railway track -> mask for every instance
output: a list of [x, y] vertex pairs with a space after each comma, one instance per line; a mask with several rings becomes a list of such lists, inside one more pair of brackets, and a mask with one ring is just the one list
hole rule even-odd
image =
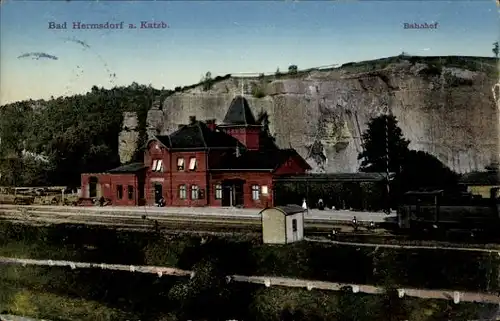
[[[112, 215], [88, 214], [59, 213], [55, 214], [51, 212], [41, 211], [31, 211], [27, 213], [21, 213], [16, 210], [0, 210], [0, 219], [6, 221], [36, 225], [63, 224], [74, 224], [97, 225], [125, 229], [147, 230], [160, 229], [191, 231], [230, 232], [236, 233], [261, 232], [261, 224], [260, 220], [240, 218], [216, 217], [197, 217], [145, 215], [146, 216], [129, 215]], [[332, 229], [349, 230], [349, 227], [342, 224], [328, 223], [307, 223], [304, 229], [314, 235], [327, 235]]]
[[[65, 207], [55, 210], [53, 208], [35, 207], [0, 207], [0, 208], [0, 219], [11, 221], [31, 223], [41, 223], [45, 222], [55, 224], [67, 223], [92, 225], [96, 224], [103, 225], [107, 225], [111, 227], [128, 226], [150, 226], [156, 224], [161, 227], [176, 227], [186, 229], [201, 226], [216, 230], [227, 229], [246, 231], [261, 231], [261, 220], [259, 215], [229, 215], [195, 214], [173, 213], [164, 214], [156, 211], [146, 210], [142, 212], [132, 211], [87, 210], [83, 210], [79, 208]], [[321, 233], [325, 234], [335, 229], [342, 231], [348, 231], [352, 230], [351, 221], [340, 221], [329, 218], [322, 219], [314, 218], [305, 218], [305, 229], [315, 233]]]
[[[142, 214], [129, 211], [116, 212], [108, 211], [83, 211], [73, 208], [67, 210], [63, 206], [59, 212], [40, 207], [32, 208], [20, 207], [0, 208], [0, 220], [18, 223], [42, 226], [58, 224], [69, 224], [107, 227], [123, 230], [148, 231], [160, 231], [168, 234], [173, 233], [216, 234], [220, 235], [227, 234], [253, 234], [257, 235], [261, 233], [261, 226], [260, 217], [249, 215], [238, 216], [222, 215], [187, 215], [178, 213], [165, 215], [152, 211], [146, 211]], [[496, 244], [472, 244], [475, 242], [454, 242], [418, 239], [413, 239], [406, 235], [396, 235], [383, 229], [368, 229], [362, 226], [355, 230], [350, 221], [318, 220], [306, 219], [304, 228], [306, 237], [322, 240], [332, 239], [331, 231], [336, 229], [337, 233], [335, 240], [344, 242], [374, 244], [393, 244], [405, 246], [442, 246], [449, 247], [458, 246], [466, 248], [477, 247], [488, 249], [498, 249], [500, 245]]]

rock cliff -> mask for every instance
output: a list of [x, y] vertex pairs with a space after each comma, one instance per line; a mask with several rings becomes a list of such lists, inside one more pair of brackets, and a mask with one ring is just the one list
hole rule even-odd
[[124, 117], [121, 131], [119, 135], [119, 155], [121, 163], [126, 163], [131, 161], [138, 147], [137, 143], [139, 139], [138, 120], [137, 113], [133, 112], [125, 112], [123, 116]]
[[435, 57], [432, 62], [423, 58], [417, 61], [413, 58], [394, 57], [383, 60], [345, 65], [338, 68], [327, 70], [311, 70], [292, 75], [266, 76], [247, 78], [230, 77], [213, 83], [209, 89], [201, 85], [179, 90], [167, 98], [161, 106], [153, 106], [148, 115], [148, 134], [169, 133], [176, 129], [179, 124], [187, 122], [189, 116], [194, 115], [199, 119], [216, 119], [221, 122], [232, 99], [243, 92], [256, 116], [263, 111], [269, 115], [270, 128], [279, 146], [295, 148], [313, 167], [315, 172], [355, 172], [358, 168], [357, 154], [362, 150], [361, 136], [369, 119], [389, 110], [396, 116], [406, 138], [411, 141], [410, 148], [431, 153], [456, 172], [466, 172], [483, 169], [486, 165], [499, 158], [499, 145], [498, 111], [491, 89], [496, 82], [495, 62], [491, 59], [468, 57], [460, 64], [443, 61]]

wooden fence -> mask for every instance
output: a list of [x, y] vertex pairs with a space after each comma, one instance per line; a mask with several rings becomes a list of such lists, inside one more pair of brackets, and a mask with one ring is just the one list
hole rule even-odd
[[[41, 260], [0, 257], [0, 264], [18, 264], [23, 266], [32, 265], [56, 267], [64, 267], [88, 269], [95, 268], [105, 270], [127, 271], [130, 272], [156, 274], [159, 278], [164, 275], [175, 276], [188, 276], [192, 278], [195, 276], [195, 272], [173, 268], [156, 266], [141, 266], [99, 263], [91, 263], [67, 261], [55, 260]], [[262, 276], [251, 276], [234, 275], [225, 277], [227, 282], [242, 282], [266, 285], [266, 287], [277, 286], [304, 288], [308, 290], [317, 289], [321, 290], [338, 291], [346, 287], [350, 287], [354, 293], [380, 294], [385, 291], [383, 288], [370, 285], [348, 284], [289, 278]], [[428, 299], [439, 299], [452, 300], [457, 304], [460, 302], [475, 302], [500, 304], [500, 297], [496, 294], [452, 291], [446, 290], [412, 289], [407, 288], [397, 289], [400, 298], [407, 296]]]

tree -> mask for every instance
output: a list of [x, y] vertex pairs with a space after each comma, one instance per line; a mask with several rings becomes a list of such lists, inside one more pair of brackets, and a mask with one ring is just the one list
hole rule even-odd
[[410, 150], [406, 156], [402, 168], [401, 174], [398, 178], [400, 187], [402, 191], [425, 189], [441, 189], [449, 191], [457, 191], [458, 187], [458, 174], [453, 171], [431, 154], [421, 151]]
[[297, 65], [290, 65], [288, 68], [288, 72], [291, 74], [297, 74], [298, 70], [298, 69]]
[[208, 71], [203, 78], [202, 83], [203, 81], [203, 90], [206, 91], [210, 90], [211, 89], [213, 85], [213, 81], [211, 72], [209, 71]]
[[[160, 95], [171, 95], [170, 91], [162, 92], [151, 87], [134, 83], [127, 87], [116, 87], [108, 90], [94, 86], [87, 94], [68, 97], [60, 97], [37, 101], [34, 108], [33, 101], [17, 102], [0, 107], [0, 170], [2, 174], [0, 184], [13, 185], [79, 185], [81, 172], [104, 171], [119, 165], [118, 148], [118, 134], [122, 130], [123, 112], [127, 111], [136, 112], [139, 119], [139, 133], [143, 142], [146, 137], [146, 118], [153, 99]], [[48, 163], [43, 160], [48, 158]]]
[[171, 300], [177, 303], [178, 309], [177, 313], [183, 319], [214, 319], [224, 313], [226, 304], [230, 298], [230, 292], [227, 286], [226, 278], [217, 261], [209, 259], [205, 259], [195, 265], [193, 269], [194, 273], [194, 277], [186, 282], [178, 283], [171, 288], [168, 295]]
[[492, 51], [494, 54], [496, 58], [498, 58], [499, 52], [499, 42], [497, 41], [498, 42], [494, 42], [493, 45]]
[[280, 77], [281, 75], [281, 73], [279, 67], [278, 67], [275, 73], [275, 77]]
[[408, 146], [410, 142], [403, 137], [402, 131], [398, 126], [398, 122], [395, 116], [391, 115], [382, 115], [371, 119], [368, 125], [368, 129], [362, 134], [363, 144], [362, 142], [363, 151], [358, 156], [358, 160], [361, 160], [360, 171], [367, 172], [386, 172], [387, 168], [387, 156], [389, 159], [389, 166], [388, 170], [391, 172], [399, 173], [405, 157], [408, 152]]

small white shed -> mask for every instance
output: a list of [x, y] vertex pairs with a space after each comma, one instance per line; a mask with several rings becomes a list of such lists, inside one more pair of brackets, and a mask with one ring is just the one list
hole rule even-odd
[[287, 206], [282, 206], [267, 208], [261, 211], [263, 242], [271, 244], [286, 244], [296, 242], [302, 240], [304, 237], [304, 214], [305, 210], [299, 205], [285, 205]]

